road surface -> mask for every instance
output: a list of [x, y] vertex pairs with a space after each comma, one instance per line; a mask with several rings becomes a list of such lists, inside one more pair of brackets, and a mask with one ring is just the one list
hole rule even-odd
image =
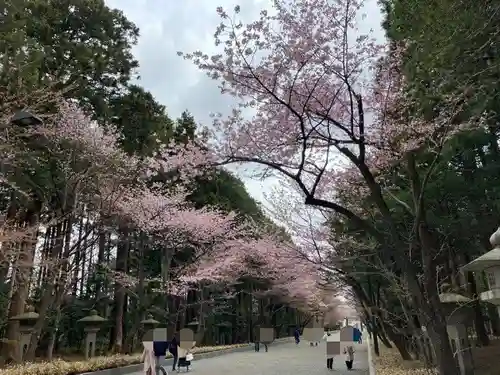
[[[293, 343], [270, 345], [267, 354], [262, 344], [260, 352], [250, 351], [232, 353], [206, 359], [194, 360], [188, 374], [213, 375], [313, 375], [328, 374], [345, 375], [349, 374], [368, 375], [367, 349], [365, 344], [355, 346], [356, 351], [353, 369], [349, 372], [346, 368], [343, 354], [334, 358], [333, 371], [326, 369], [326, 343], [322, 342], [316, 347], [310, 347], [308, 341], [301, 341], [298, 346]], [[181, 368], [181, 374], [185, 373], [185, 368]], [[170, 367], [166, 369], [172, 374]], [[137, 375], [142, 373], [133, 373]]]

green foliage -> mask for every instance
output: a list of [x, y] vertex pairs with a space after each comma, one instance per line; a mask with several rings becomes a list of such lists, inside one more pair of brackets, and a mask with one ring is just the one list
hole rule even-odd
[[131, 154], [136, 154], [146, 156], [150, 156], [157, 150], [159, 145], [167, 143], [172, 136], [173, 127], [173, 123], [166, 113], [164, 106], [156, 102], [151, 93], [147, 92], [141, 87], [134, 85], [130, 85], [125, 93], [110, 99], [110, 111], [112, 115], [111, 121], [121, 133], [122, 137], [122, 146], [125, 151]]
[[98, 118], [106, 118], [107, 108], [107, 100], [111, 95], [116, 94], [128, 83], [138, 65], [132, 54], [131, 49], [136, 42], [139, 32], [138, 28], [124, 16], [121, 11], [107, 7], [103, 0], [53, 0], [49, 1], [31, 0], [17, 0], [17, 7], [21, 21], [25, 26], [26, 37], [36, 43], [36, 47], [43, 57], [37, 63], [39, 78], [49, 77], [58, 82], [60, 87], [72, 87], [67, 95], [78, 100], [94, 112]]
[[443, 1], [431, 0], [383, 0], [386, 15], [385, 28], [390, 40], [396, 42], [405, 41], [408, 47], [404, 67], [410, 90], [417, 99], [418, 105], [425, 114], [431, 112], [444, 96], [466, 94], [468, 106], [469, 115], [479, 114], [487, 110], [491, 116], [496, 116], [499, 103], [498, 91], [496, 87], [500, 71], [499, 58], [499, 39], [496, 20], [490, 16], [499, 11], [499, 4], [494, 1], [477, 2], [465, 0], [447, 0]]
[[250, 197], [242, 181], [227, 171], [221, 169], [205, 178], [199, 178], [197, 187], [190, 198], [197, 206], [215, 206], [227, 212], [233, 211], [243, 215], [257, 219], [261, 218], [262, 213], [258, 205], [253, 198]]
[[173, 137], [176, 142], [183, 143], [190, 141], [195, 139], [195, 135], [197, 126], [194, 118], [188, 111], [184, 111], [181, 115], [181, 117], [176, 120], [175, 129]]

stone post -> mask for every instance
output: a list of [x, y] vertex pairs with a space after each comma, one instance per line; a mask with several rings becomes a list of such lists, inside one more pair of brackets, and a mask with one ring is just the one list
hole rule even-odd
[[19, 325], [20, 339], [18, 343], [17, 354], [17, 361], [22, 362], [25, 354], [28, 348], [30, 343], [33, 330], [37, 320], [38, 320], [39, 314], [34, 311], [33, 307], [27, 305], [26, 311], [22, 314], [12, 317], [11, 320], [19, 321]]
[[97, 333], [101, 328], [103, 323], [108, 321], [98, 315], [96, 310], [92, 310], [89, 315], [77, 321], [80, 323], [84, 326], [84, 332], [86, 333], [85, 342], [85, 359], [87, 360], [90, 358], [95, 357], [95, 353], [97, 338]]
[[[232, 326], [230, 322], [224, 321], [217, 324], [216, 323], [217, 331], [217, 340], [220, 346], [221, 345], [225, 345], [227, 340], [227, 335], [232, 335], [232, 331], [231, 328]], [[231, 339], [229, 339], [230, 343]]]
[[473, 321], [473, 311], [469, 305], [472, 301], [466, 297], [456, 293], [441, 293], [439, 296], [442, 307], [446, 314], [447, 328], [452, 349], [461, 375], [474, 375], [474, 370], [471, 346], [467, 334], [467, 330], [466, 326], [467, 322]]
[[488, 284], [489, 290], [480, 293], [479, 298], [483, 301], [496, 305], [500, 314], [500, 228], [490, 236], [490, 242], [493, 247], [493, 249], [485, 254], [474, 260], [461, 268], [462, 272], [480, 272], [485, 271], [488, 277]]
[[142, 320], [140, 323], [142, 327], [143, 331], [143, 337], [142, 341], [153, 341], [153, 330], [161, 323], [153, 318], [151, 314], [148, 314], [145, 320]]

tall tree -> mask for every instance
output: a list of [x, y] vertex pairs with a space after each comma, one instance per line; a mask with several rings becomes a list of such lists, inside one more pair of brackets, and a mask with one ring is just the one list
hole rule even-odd
[[129, 85], [125, 92], [111, 98], [110, 103], [111, 123], [115, 125], [121, 134], [121, 144], [126, 153], [144, 156], [151, 156], [158, 149], [160, 145], [168, 143], [172, 136], [173, 128], [173, 123], [166, 113], [164, 106], [155, 101], [151, 93], [136, 85]]
[[39, 78], [49, 76], [58, 81], [62, 87], [70, 86], [71, 88], [67, 95], [78, 100], [84, 106], [92, 110], [98, 118], [107, 118], [107, 101], [111, 95], [116, 95], [129, 82], [139, 64], [132, 55], [132, 47], [137, 41], [139, 29], [125, 17], [121, 11], [107, 7], [104, 0], [54, 0], [48, 1], [24, 0], [20, 10], [25, 23], [27, 37], [35, 41], [41, 54], [39, 64]]
[[[421, 259], [420, 268], [413, 264], [408, 252], [393, 258], [397, 268], [404, 271], [404, 281], [413, 297], [414, 307], [421, 311], [420, 317], [429, 331], [434, 345], [439, 348], [437, 365], [441, 375], [453, 375], [456, 370], [437, 287], [436, 272], [439, 266], [435, 257], [441, 246], [435, 227], [431, 226], [425, 188], [437, 163], [417, 163], [422, 149], [433, 151], [435, 160], [439, 158], [440, 148], [456, 133], [468, 128], [482, 126], [481, 119], [465, 119], [455, 114], [463, 111], [464, 95], [448, 97], [439, 107], [439, 113], [430, 119], [411, 113], [407, 107], [407, 98], [401, 94], [404, 78], [398, 70], [400, 62], [393, 46], [379, 46], [367, 35], [350, 40], [360, 3], [355, 1], [338, 2], [316, 1], [313, 6], [304, 1], [274, 1], [274, 14], [263, 11], [258, 19], [244, 26], [238, 18], [239, 6], [234, 9], [234, 18], [229, 17], [229, 11], [219, 7], [217, 11], [223, 21], [214, 34], [216, 45], [225, 45], [222, 53], [211, 56], [198, 52], [183, 55], [221, 83], [221, 90], [242, 100], [227, 118], [216, 118], [213, 136], [218, 143], [217, 151], [221, 162], [256, 163], [285, 177], [298, 188], [306, 204], [330, 210], [342, 215], [360, 230], [368, 231], [382, 245], [380, 257], [385, 260], [394, 251], [418, 248]], [[385, 196], [387, 184], [381, 178], [382, 171], [395, 165], [402, 167], [411, 192], [410, 201], [411, 225], [402, 229]], [[359, 206], [352, 208], [344, 204], [337, 192], [352, 190], [357, 181], [369, 198], [383, 225], [383, 231], [379, 230]], [[379, 59], [385, 49], [390, 57], [376, 67], [379, 71], [374, 82], [367, 82], [362, 70]], [[340, 172], [335, 164], [340, 155], [350, 166]], [[245, 120], [242, 107], [257, 111], [251, 120]], [[275, 31], [276, 22], [280, 24], [279, 33]]]

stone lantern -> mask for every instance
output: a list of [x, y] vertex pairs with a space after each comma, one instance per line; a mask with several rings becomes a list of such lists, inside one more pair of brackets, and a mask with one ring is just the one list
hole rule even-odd
[[195, 333], [197, 333], [199, 326], [199, 322], [197, 320], [193, 320], [195, 321], [192, 321], [187, 324], [186, 323], [186, 327], [190, 329]]
[[154, 341], [153, 330], [161, 323], [153, 318], [151, 314], [148, 314], [146, 318], [139, 323], [141, 324], [143, 331], [143, 340], [141, 341], [150, 341], [150, 342]]
[[91, 310], [89, 315], [77, 321], [84, 326], [84, 330], [86, 334], [85, 343], [85, 359], [87, 360], [90, 358], [95, 356], [95, 350], [97, 338], [97, 333], [101, 328], [104, 322], [108, 321], [98, 315], [96, 310]]
[[156, 327], [161, 323], [153, 318], [151, 314], [148, 314], [145, 320], [142, 320], [140, 323], [142, 326], [145, 332], [146, 332]]
[[226, 339], [227, 335], [231, 333], [231, 329], [232, 325], [230, 322], [224, 321], [217, 324], [216, 323], [217, 331], [217, 336], [218, 344], [221, 345], [225, 345], [226, 343]]
[[500, 314], [500, 228], [490, 236], [490, 242], [493, 248], [494, 249], [490, 251], [462, 267], [462, 272], [480, 272], [484, 271], [487, 275], [488, 286], [489, 290], [482, 292], [479, 296], [480, 300], [496, 305]]
[[22, 361], [25, 354], [29, 346], [31, 339], [32, 333], [34, 329], [35, 324], [39, 317], [38, 313], [34, 312], [34, 308], [28, 305], [25, 312], [19, 315], [12, 317], [11, 319], [19, 322], [20, 339], [18, 343], [18, 349], [19, 361], [23, 362]]
[[447, 292], [439, 295], [442, 309], [446, 316], [447, 328], [451, 346], [461, 375], [473, 375], [474, 373], [472, 354], [470, 342], [467, 333], [467, 322], [473, 321], [473, 310], [469, 304], [473, 301], [466, 297], [456, 293]]

